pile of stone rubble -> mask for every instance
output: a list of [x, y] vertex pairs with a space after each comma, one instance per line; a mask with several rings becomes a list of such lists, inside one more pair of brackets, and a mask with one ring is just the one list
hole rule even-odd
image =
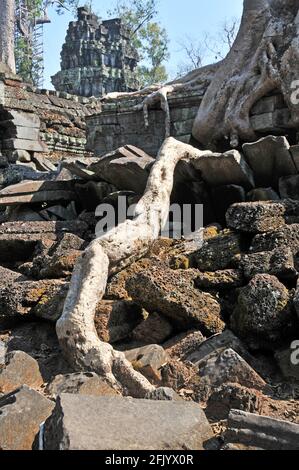
[[0, 185], [0, 449], [203, 449], [298, 449], [299, 419], [299, 366], [294, 345], [299, 339], [299, 289], [297, 285], [299, 266], [299, 154], [297, 146], [290, 147], [285, 138], [269, 136], [255, 143], [243, 145], [244, 156], [237, 151], [208, 155], [189, 164], [181, 162], [177, 168], [172, 199], [177, 202], [203, 203], [206, 226], [194, 240], [160, 238], [155, 242], [146, 256], [109, 279], [104, 299], [98, 302], [95, 325], [99, 338], [123, 352], [135, 368], [157, 387], [144, 400], [122, 396], [94, 372], [73, 370], [62, 356], [55, 332], [55, 323], [61, 314], [74, 264], [95, 233], [95, 210], [100, 203], [116, 205], [119, 196], [124, 195], [129, 202], [137, 201], [143, 193], [154, 159], [136, 147], [126, 146], [102, 157], [71, 160], [66, 158], [57, 165], [39, 170], [20, 164], [2, 164]]

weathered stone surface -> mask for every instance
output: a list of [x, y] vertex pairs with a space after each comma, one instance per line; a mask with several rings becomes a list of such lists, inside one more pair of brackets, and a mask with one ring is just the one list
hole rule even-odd
[[290, 151], [292, 155], [297, 171], [299, 172], [299, 145], [295, 145], [290, 147]]
[[279, 191], [281, 198], [288, 198], [296, 200], [299, 200], [299, 175], [293, 175], [291, 176], [281, 177], [279, 180]]
[[231, 410], [234, 409], [252, 413], [259, 413], [262, 407], [264, 397], [262, 393], [254, 388], [248, 388], [236, 383], [237, 384], [224, 384], [211, 393], [207, 403], [207, 407], [205, 411], [208, 418], [214, 420], [226, 420]]
[[217, 271], [211, 272], [199, 272], [199, 273], [194, 282], [196, 287], [200, 289], [230, 289], [242, 286], [244, 281], [242, 271], [235, 269], [228, 269], [226, 270]]
[[67, 222], [63, 221], [52, 222], [8, 222], [0, 225], [0, 261], [7, 261], [7, 253], [9, 253], [9, 261], [15, 261], [28, 260], [32, 255], [38, 241], [47, 239], [56, 241], [60, 239], [63, 233], [68, 232], [83, 236], [87, 230], [87, 224], [79, 219], [78, 221], [71, 221]]
[[43, 396], [25, 385], [13, 392], [0, 398], [0, 450], [31, 450], [37, 434], [38, 434], [40, 424], [46, 420], [50, 415], [54, 407], [54, 403]]
[[202, 271], [214, 271], [223, 270], [232, 267], [232, 260], [234, 256], [241, 253], [242, 249], [242, 242], [241, 235], [230, 231], [223, 231], [218, 235], [206, 240], [202, 248], [195, 252], [193, 256], [196, 266]]
[[213, 334], [223, 330], [224, 324], [220, 317], [220, 306], [213, 296], [193, 288], [191, 279], [185, 271], [176, 271], [166, 268], [161, 270], [160, 266], [153, 266], [150, 270], [138, 273], [138, 275], [129, 279], [126, 284], [129, 293], [135, 301], [141, 305], [148, 311], [158, 311], [167, 317], [177, 325], [183, 328], [188, 328], [197, 327], [205, 334]]
[[172, 334], [173, 328], [169, 321], [161, 315], [155, 312], [149, 314], [147, 318], [136, 327], [132, 332], [132, 338], [137, 341], [139, 341], [144, 344], [160, 344], [167, 339]]
[[135, 370], [137, 370], [147, 377], [151, 382], [158, 383], [161, 381], [161, 369], [169, 360], [169, 358], [163, 347], [155, 344], [151, 344], [143, 347], [130, 350], [124, 352], [126, 357], [132, 364]]
[[133, 151], [134, 147], [128, 145], [118, 149], [115, 151], [102, 157], [97, 163], [91, 165], [88, 169], [92, 171], [101, 178], [114, 185], [119, 189], [124, 190], [131, 190], [138, 194], [143, 194], [149, 174], [150, 169], [155, 159], [144, 153], [141, 157], [139, 154], [140, 150]]
[[0, 316], [5, 317], [18, 318], [16, 317], [32, 314], [45, 319], [51, 319], [56, 318], [62, 311], [65, 298], [68, 286], [64, 281], [56, 280], [29, 281], [15, 282], [9, 285], [0, 286]]
[[139, 306], [132, 302], [126, 301], [117, 301], [101, 300], [98, 304], [95, 316], [95, 325], [99, 338], [103, 341], [113, 343], [125, 339], [143, 319], [142, 310]]
[[56, 376], [60, 374], [67, 374], [73, 371], [69, 365], [65, 360], [59, 345], [57, 336], [54, 324], [39, 321], [31, 322], [26, 322], [18, 324], [12, 326], [9, 331], [4, 332], [0, 337], [5, 341], [8, 352], [17, 351], [23, 351], [31, 356], [38, 362], [41, 373], [45, 382], [50, 382]]
[[198, 344], [197, 348], [192, 351], [187, 355], [186, 354], [185, 360], [190, 362], [197, 366], [207, 357], [211, 354], [217, 351], [219, 353], [229, 348], [231, 348], [242, 357], [251, 365], [253, 364], [253, 360], [252, 356], [248, 353], [244, 345], [230, 330], [226, 329], [225, 331], [220, 334], [215, 335]]
[[248, 285], [240, 290], [238, 302], [231, 319], [231, 325], [234, 332], [248, 341], [262, 339], [268, 342], [276, 341], [282, 337], [285, 332], [294, 325], [294, 318], [292, 308], [292, 299], [290, 294], [284, 285], [280, 283], [276, 277], [265, 274], [258, 274], [252, 279]]
[[284, 216], [285, 212], [285, 208], [282, 204], [267, 202], [255, 202], [251, 203], [242, 203], [233, 205], [227, 210], [226, 218], [228, 226], [234, 229], [246, 232], [254, 233], [259, 232], [270, 232], [279, 228], [285, 224]]
[[198, 363], [200, 382], [201, 395], [203, 399], [207, 399], [211, 393], [215, 388], [219, 387], [225, 383], [238, 383], [246, 387], [258, 390], [264, 390], [266, 386], [265, 382], [249, 364], [231, 348], [223, 350], [219, 353], [218, 351], [212, 353], [208, 356]]
[[298, 274], [294, 265], [294, 258], [292, 252], [289, 248], [278, 248], [272, 251], [269, 251], [242, 255], [238, 266], [243, 270], [245, 278], [250, 279], [257, 274], [269, 274], [277, 277], [280, 279], [290, 279], [295, 278]]
[[184, 362], [178, 359], [171, 359], [161, 370], [162, 379], [162, 383], [163, 387], [168, 387], [173, 389], [177, 392], [179, 392], [183, 389], [189, 388], [195, 376], [196, 378], [196, 382], [199, 382], [197, 370], [192, 364]]
[[252, 171], [241, 154], [237, 150], [232, 150], [222, 154], [208, 154], [191, 162], [194, 167], [201, 172], [202, 177], [205, 182], [212, 186], [219, 186], [231, 184], [242, 186], [249, 189], [255, 186]]
[[276, 191], [275, 191], [271, 188], [256, 188], [247, 193], [247, 199], [249, 202], [268, 201], [273, 201], [280, 200], [280, 197]]
[[151, 392], [147, 393], [145, 398], [149, 400], [160, 400], [173, 401], [182, 400], [182, 398], [172, 389], [168, 387], [159, 387], [157, 388]]
[[265, 450], [298, 450], [299, 429], [299, 425], [292, 423], [242, 411], [238, 410], [232, 410], [229, 415], [228, 422], [228, 428], [225, 437], [225, 442], [227, 443], [244, 445]]
[[194, 330], [184, 333], [182, 333], [172, 338], [163, 344], [163, 347], [170, 357], [178, 359], [184, 361], [192, 353], [197, 350], [201, 343], [205, 342], [205, 338], [200, 331]]
[[63, 375], [58, 375], [49, 383], [47, 387], [47, 391], [50, 395], [55, 397], [64, 393], [70, 393], [83, 395], [104, 396], [115, 396], [120, 394], [116, 391], [109, 385], [105, 382], [96, 374], [92, 372], [78, 372], [80, 373], [75, 373]]
[[45, 180], [49, 181], [55, 178], [55, 172], [48, 172], [48, 173], [35, 170], [22, 164], [18, 164], [14, 165], [12, 164], [8, 167], [3, 169], [0, 174], [0, 186], [4, 187], [10, 185], [16, 184], [24, 180], [36, 180], [40, 181], [41, 180], [45, 181]]
[[276, 186], [280, 177], [285, 176], [292, 175], [297, 173], [290, 151], [290, 146], [285, 137], [277, 136], [267, 136], [254, 143], [247, 143], [243, 145], [243, 149], [246, 159], [253, 171], [256, 183], [256, 185], [267, 186]]
[[289, 248], [295, 256], [299, 250], [299, 224], [292, 224], [284, 226], [277, 230], [271, 233], [258, 234], [253, 238], [252, 243], [250, 249], [251, 252], [256, 252], [271, 251], [276, 249]]
[[213, 435], [211, 428], [203, 412], [198, 404], [181, 401], [163, 401], [110, 397], [92, 397], [66, 394], [62, 394], [58, 399], [52, 416], [46, 422], [44, 435], [45, 449], [78, 450], [161, 450], [165, 449], [180, 450], [195, 450], [202, 449], [205, 444]]
[[39, 388], [44, 382], [40, 372], [39, 366], [35, 359], [34, 359], [23, 351], [16, 351], [5, 354], [5, 362], [3, 366], [0, 365], [0, 393], [10, 393], [24, 384], [34, 388]]
[[61, 200], [64, 201], [71, 201], [76, 199], [76, 195], [74, 191], [72, 182], [56, 181], [37, 181], [27, 182], [28, 181], [12, 185], [0, 191], [0, 206], [18, 205], [22, 204], [42, 202], [53, 202]]

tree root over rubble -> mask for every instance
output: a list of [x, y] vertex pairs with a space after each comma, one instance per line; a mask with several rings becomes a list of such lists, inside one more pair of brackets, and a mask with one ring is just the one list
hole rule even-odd
[[132, 365], [126, 360], [124, 354], [114, 350], [110, 344], [100, 341], [95, 330], [94, 321], [96, 306], [103, 296], [105, 292], [107, 281], [109, 276], [123, 269], [131, 263], [145, 255], [151, 245], [158, 237], [168, 218], [171, 191], [173, 187], [174, 171], [178, 162], [183, 159], [193, 160], [207, 153], [177, 141], [171, 137], [163, 143], [156, 161], [152, 168], [144, 195], [136, 206], [135, 215], [132, 220], [127, 220], [101, 237], [94, 240], [83, 253], [76, 265], [72, 277], [62, 316], [57, 322], [56, 329], [59, 341], [66, 358], [76, 370], [87, 370], [94, 371], [103, 377], [114, 386], [135, 397], [142, 397], [155, 388], [145, 377], [133, 369]]

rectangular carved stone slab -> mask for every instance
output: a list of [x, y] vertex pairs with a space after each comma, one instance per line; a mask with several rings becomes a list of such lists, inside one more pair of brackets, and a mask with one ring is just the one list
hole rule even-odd
[[54, 410], [50, 418], [46, 421], [44, 436], [44, 449], [49, 450], [168, 450], [203, 450], [204, 443], [214, 435], [203, 411], [198, 404], [184, 401], [159, 401], [127, 398], [84, 396], [68, 394], [62, 394], [58, 399]]

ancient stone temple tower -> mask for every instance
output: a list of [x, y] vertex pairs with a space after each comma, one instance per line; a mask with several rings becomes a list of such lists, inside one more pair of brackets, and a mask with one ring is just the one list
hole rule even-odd
[[130, 43], [130, 32], [120, 19], [114, 19], [102, 21], [85, 7], [80, 7], [78, 11], [78, 20], [70, 22], [65, 41], [61, 54], [61, 70], [51, 78], [56, 90], [87, 97], [93, 96], [100, 97], [109, 92], [122, 91], [134, 91], [138, 89], [138, 81], [136, 75], [136, 67], [139, 59], [137, 51]]

